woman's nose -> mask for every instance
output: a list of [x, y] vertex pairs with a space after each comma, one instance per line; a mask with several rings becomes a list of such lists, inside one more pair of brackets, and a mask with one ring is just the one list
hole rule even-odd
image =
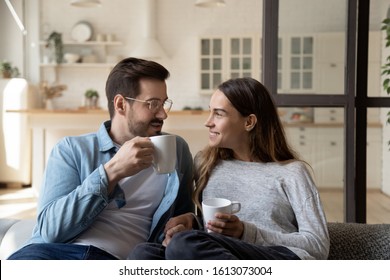
[[212, 121], [212, 117], [210, 115], [209, 117], [204, 124], [206, 127], [212, 127], [213, 125]]

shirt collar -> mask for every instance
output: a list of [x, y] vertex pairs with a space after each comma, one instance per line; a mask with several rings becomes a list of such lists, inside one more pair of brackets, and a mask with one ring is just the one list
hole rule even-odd
[[102, 124], [101, 125], [97, 133], [97, 137], [99, 142], [99, 150], [102, 152], [104, 152], [112, 149], [115, 148], [115, 145], [111, 138], [109, 134], [109, 132], [111, 128], [111, 120], [107, 121]]

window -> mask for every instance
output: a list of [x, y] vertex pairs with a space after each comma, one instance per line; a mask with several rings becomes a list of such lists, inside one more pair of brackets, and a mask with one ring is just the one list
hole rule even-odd
[[213, 89], [217, 86], [222, 82], [223, 66], [224, 66], [223, 57], [222, 38], [212, 38], [210, 39], [201, 39], [201, 90], [208, 90]]
[[230, 78], [248, 77], [252, 77], [253, 73], [253, 49], [252, 42], [253, 42], [252, 38], [230, 38], [230, 53], [229, 51], [230, 58], [229, 73], [230, 71]]
[[283, 36], [278, 39], [278, 90], [282, 93], [306, 93], [315, 91], [314, 84], [314, 36], [303, 36], [295, 35], [293, 36]]
[[259, 75], [260, 66], [255, 62], [259, 60], [260, 52], [255, 50], [260, 48], [254, 44], [255, 41], [253, 37], [248, 36], [244, 37], [234, 36], [235, 37], [213, 38], [202, 38], [200, 41], [201, 48], [200, 65], [200, 83], [201, 93], [206, 94], [211, 94], [214, 89], [222, 82], [230, 78], [247, 77], [258, 77]]

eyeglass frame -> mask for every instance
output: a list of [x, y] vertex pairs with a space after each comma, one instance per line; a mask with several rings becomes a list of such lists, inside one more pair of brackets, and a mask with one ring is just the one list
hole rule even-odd
[[[144, 100], [138, 99], [125, 96], [123, 96], [124, 98], [128, 100], [140, 102], [149, 104], [148, 105], [148, 109], [154, 113], [156, 113], [162, 108], [163, 108], [165, 113], [167, 113], [171, 110], [173, 103], [174, 102], [170, 99], [167, 99], [163, 101], [159, 100], [160, 99]], [[152, 106], [152, 103], [155, 103], [155, 105], [157, 101], [158, 102], [158, 106], [156, 106], [153, 110]], [[169, 104], [169, 107], [167, 108], [164, 107], [164, 104]]]

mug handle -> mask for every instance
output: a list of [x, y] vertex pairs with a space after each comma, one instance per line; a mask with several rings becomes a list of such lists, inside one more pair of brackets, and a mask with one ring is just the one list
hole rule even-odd
[[239, 212], [241, 209], [241, 203], [237, 201], [232, 201], [232, 211], [231, 213], [233, 214]]

